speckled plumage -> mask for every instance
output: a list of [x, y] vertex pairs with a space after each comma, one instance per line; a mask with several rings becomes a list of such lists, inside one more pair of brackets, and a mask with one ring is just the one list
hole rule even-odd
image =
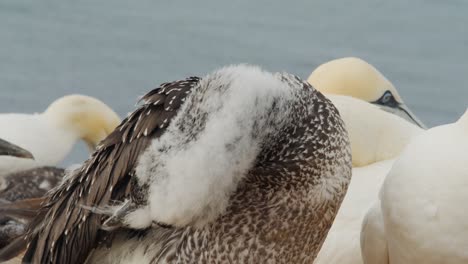
[[11, 202], [24, 199], [35, 198], [43, 196], [48, 191], [57, 185], [62, 179], [65, 173], [64, 169], [53, 167], [42, 167], [9, 174], [2, 177], [3, 182], [0, 186], [0, 198]]
[[[47, 203], [29, 231], [28, 239], [31, 243], [23, 261], [57, 263], [80, 263], [89, 255], [89, 263], [234, 263], [311, 263], [324, 240], [346, 191], [351, 174], [350, 148], [346, 132], [337, 110], [326, 98], [307, 83], [290, 74], [270, 74], [249, 66], [232, 66], [211, 74], [201, 80], [195, 78], [163, 85], [143, 98], [145, 103], [119, 126], [101, 145], [91, 159], [67, 179], [64, 184], [51, 193]], [[171, 175], [170, 166], [164, 164], [165, 158], [177, 158], [177, 154], [193, 147], [213, 125], [213, 117], [236, 98], [226, 99], [233, 88], [247, 87], [246, 92], [255, 98], [247, 98], [245, 106], [250, 112], [236, 112], [226, 118], [245, 130], [225, 136], [217, 135], [221, 145], [221, 158], [240, 153], [255, 154], [250, 162], [234, 155], [231, 166], [240, 166], [239, 171], [226, 168], [226, 173], [234, 173], [226, 187], [222, 181], [212, 185], [212, 195], [221, 197], [213, 200], [204, 192], [200, 210], [192, 212], [180, 212], [181, 219], [173, 219], [170, 210], [179, 208], [167, 208], [169, 223], [154, 218], [151, 227], [135, 232], [127, 228], [135, 225], [125, 217], [139, 210], [156, 206], [154, 190]], [[111, 198], [131, 205], [116, 210], [114, 216], [93, 213], [77, 204], [99, 209], [111, 204]], [[107, 236], [98, 228], [109, 224], [109, 220], [123, 226]], [[167, 190], [176, 192], [201, 187], [192, 185]], [[111, 249], [106, 249], [106, 245], [98, 241], [112, 241]], [[247, 78], [250, 70], [254, 76], [265, 82]], [[269, 94], [269, 82], [278, 87]], [[259, 93], [249, 91], [266, 84]], [[216, 178], [208, 179], [206, 184], [216, 183]], [[205, 168], [208, 177], [211, 168]], [[180, 167], [186, 166], [181, 160]]]
[[[65, 173], [64, 169], [53, 167], [40, 167], [19, 172], [8, 174], [0, 178], [0, 214], [7, 203], [25, 199], [38, 198], [44, 196], [46, 192], [56, 186], [62, 179]], [[0, 217], [0, 249], [7, 245], [16, 237], [22, 234], [26, 225], [23, 221], [19, 221], [8, 216], [1, 214]]]

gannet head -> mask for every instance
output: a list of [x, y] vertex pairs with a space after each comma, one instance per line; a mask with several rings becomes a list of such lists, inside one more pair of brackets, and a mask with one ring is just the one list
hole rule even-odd
[[4, 140], [0, 139], [0, 156], [11, 156], [21, 158], [34, 159], [32, 154], [28, 151], [22, 148]]
[[77, 137], [83, 139], [90, 149], [94, 149], [98, 143], [114, 130], [120, 123], [120, 119], [116, 113], [109, 107], [98, 99], [92, 97], [81, 95], [70, 95], [59, 98], [48, 107], [44, 113], [47, 117], [50, 120], [62, 128], [74, 133]]
[[348, 57], [330, 61], [321, 65], [313, 71], [307, 80], [317, 89], [326, 94], [332, 94], [345, 95], [360, 99], [374, 104], [380, 107], [381, 109], [399, 116], [417, 125], [422, 128], [425, 128], [424, 124], [413, 114], [405, 104], [401, 97], [391, 82], [373, 66], [361, 59], [352, 57]]

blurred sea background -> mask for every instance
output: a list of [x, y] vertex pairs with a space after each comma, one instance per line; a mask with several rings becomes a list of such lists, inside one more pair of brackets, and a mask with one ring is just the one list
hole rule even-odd
[[[56, 0], [37, 1], [31, 0], [1, 0], [0, 5], [0, 112], [41, 112], [54, 100], [64, 95], [77, 93], [95, 96], [109, 105], [122, 117], [133, 110], [138, 97], [161, 83], [195, 75], [202, 75], [223, 65], [241, 63], [257, 64], [271, 71], [287, 71], [305, 78], [321, 63], [340, 57], [357, 56], [376, 66], [397, 88], [409, 107], [430, 127], [454, 121], [464, 112], [468, 104], [468, 1], [460, 0], [406, 0], [302, 1], [232, 0], [171, 1], [85, 0], [70, 1]], [[66, 165], [83, 161], [89, 153], [81, 142], [61, 165]]]

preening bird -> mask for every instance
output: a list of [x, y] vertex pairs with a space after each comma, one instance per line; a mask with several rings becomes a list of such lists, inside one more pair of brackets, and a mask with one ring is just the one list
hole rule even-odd
[[211, 263], [215, 262], [256, 263], [272, 262], [293, 263], [312, 262], [324, 240], [346, 191], [351, 175], [351, 158], [348, 137], [338, 112], [331, 102], [307, 83], [292, 75], [284, 73], [268, 73], [256, 67], [242, 65], [223, 68], [202, 78], [193, 77], [180, 81], [166, 83], [144, 96], [140, 107], [122, 122], [98, 147], [96, 152], [78, 169], [68, 175], [60, 186], [49, 193], [41, 210], [28, 229], [27, 235], [20, 238], [0, 252], [0, 259], [29, 245], [22, 261], [37, 263], [129, 263]]

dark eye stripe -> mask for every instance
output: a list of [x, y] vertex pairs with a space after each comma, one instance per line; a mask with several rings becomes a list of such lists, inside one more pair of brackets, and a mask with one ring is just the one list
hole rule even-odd
[[377, 104], [386, 106], [391, 107], [397, 107], [399, 104], [396, 100], [392, 93], [390, 91], [386, 91], [375, 103]]

